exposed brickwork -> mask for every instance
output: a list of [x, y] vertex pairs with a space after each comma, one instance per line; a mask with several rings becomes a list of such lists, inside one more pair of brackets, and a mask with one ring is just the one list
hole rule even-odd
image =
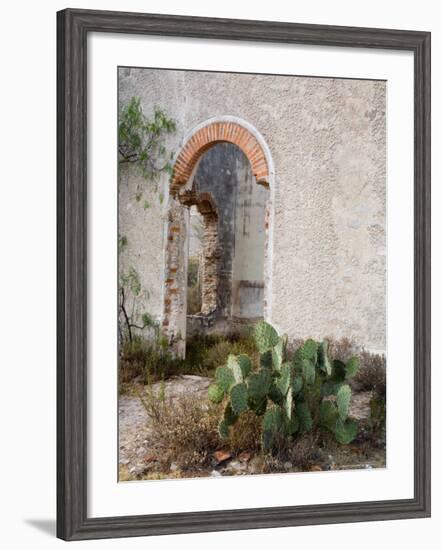
[[264, 152], [254, 135], [245, 128], [239, 124], [234, 122], [216, 122], [203, 127], [195, 132], [184, 146], [175, 163], [172, 181], [172, 191], [177, 191], [179, 187], [186, 184], [190, 177], [194, 168], [202, 154], [217, 143], [224, 142], [229, 142], [238, 146], [244, 153], [250, 161], [253, 173], [258, 183], [268, 183], [269, 175], [269, 169]]
[[218, 216], [216, 206], [210, 193], [197, 193], [192, 190], [186, 190], [177, 197], [180, 203], [187, 207], [195, 205], [198, 211], [203, 217], [204, 229], [202, 241], [203, 247], [201, 258], [201, 287], [202, 299], [201, 314], [208, 315], [216, 310], [217, 306], [217, 293], [219, 278], [219, 266], [220, 252], [218, 234]]
[[183, 353], [184, 340], [177, 324], [177, 320], [184, 308], [184, 289], [186, 284], [184, 269], [185, 264], [183, 254], [185, 238], [185, 228], [184, 217], [185, 207], [196, 206], [204, 221], [204, 226], [201, 275], [202, 306], [200, 311], [204, 315], [209, 315], [217, 309], [217, 294], [219, 274], [219, 265], [220, 251], [218, 237], [218, 219], [217, 210], [211, 195], [207, 193], [198, 194], [193, 191], [184, 191], [178, 197], [177, 201], [173, 200], [169, 213], [168, 226], [168, 241], [166, 249], [166, 271], [163, 322], [163, 330], [170, 338], [172, 347], [179, 356]]

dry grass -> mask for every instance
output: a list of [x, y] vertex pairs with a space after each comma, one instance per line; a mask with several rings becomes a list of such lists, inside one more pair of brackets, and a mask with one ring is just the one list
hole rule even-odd
[[218, 432], [218, 422], [220, 414], [219, 407], [202, 401], [192, 396], [183, 396], [172, 401], [163, 396], [148, 392], [142, 400], [144, 406], [151, 419], [152, 437], [163, 465], [168, 468], [173, 462], [180, 470], [195, 470], [209, 466], [213, 453], [221, 444]]
[[261, 447], [262, 417], [257, 416], [253, 411], [245, 411], [240, 416], [234, 426], [231, 428], [228, 443], [230, 449], [234, 454], [238, 454], [244, 451], [259, 452]]
[[386, 359], [384, 355], [373, 354], [363, 350], [359, 355], [360, 363], [360, 367], [354, 381], [360, 391], [368, 391], [372, 390], [375, 394], [377, 398], [382, 399], [386, 397]]

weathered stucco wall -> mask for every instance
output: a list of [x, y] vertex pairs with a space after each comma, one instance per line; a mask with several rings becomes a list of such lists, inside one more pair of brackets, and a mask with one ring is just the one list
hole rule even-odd
[[[144, 112], [149, 116], [156, 105], [177, 121], [177, 132], [167, 138], [166, 147], [179, 152], [185, 136], [194, 126], [212, 117], [230, 115], [245, 119], [262, 134], [271, 152], [275, 169], [275, 184], [272, 207], [274, 213], [272, 271], [271, 321], [291, 337], [349, 337], [371, 349], [385, 350], [386, 243], [385, 238], [386, 172], [385, 82], [313, 78], [139, 69], [120, 69], [120, 103], [125, 103], [133, 96], [140, 97]], [[128, 243], [121, 255], [121, 267], [134, 264], [150, 292], [149, 311], [160, 320], [162, 315], [164, 244], [164, 222], [166, 214], [168, 185], [166, 176], [159, 184], [165, 200], [152, 197], [146, 210], [132, 198], [131, 189], [136, 187], [131, 177], [124, 176], [120, 185], [119, 233], [127, 235]]]

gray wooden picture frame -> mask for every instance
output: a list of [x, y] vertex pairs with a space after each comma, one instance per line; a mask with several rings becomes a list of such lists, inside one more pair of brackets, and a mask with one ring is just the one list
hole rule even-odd
[[[57, 536], [66, 540], [73, 540], [262, 528], [426, 517], [430, 516], [430, 32], [423, 32], [240, 20], [67, 9], [57, 14], [57, 353]], [[414, 56], [414, 367], [415, 398], [414, 403], [414, 497], [410, 499], [336, 504], [293, 506], [114, 517], [88, 518], [87, 513], [87, 152], [86, 110], [87, 106], [87, 37], [89, 32], [105, 32], [301, 44], [307, 44], [412, 51]]]

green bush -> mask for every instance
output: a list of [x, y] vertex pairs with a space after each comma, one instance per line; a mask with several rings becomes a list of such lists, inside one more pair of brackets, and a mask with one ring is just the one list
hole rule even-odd
[[120, 351], [119, 376], [120, 385], [129, 382], [140, 375], [144, 384], [155, 381], [167, 378], [172, 375], [179, 373], [182, 361], [171, 354], [169, 350], [167, 341], [159, 335], [151, 340], [146, 339], [139, 335], [134, 335], [132, 341], [125, 339], [122, 344]]
[[282, 441], [293, 438], [297, 433], [309, 432], [315, 427], [332, 433], [338, 442], [344, 444], [351, 442], [357, 434], [358, 428], [357, 424], [348, 418], [351, 389], [346, 380], [355, 375], [358, 369], [358, 361], [356, 357], [350, 357], [346, 363], [329, 357], [327, 341], [317, 342], [311, 339], [304, 342], [294, 353], [290, 361], [287, 351], [287, 338], [279, 336], [276, 330], [268, 323], [262, 321], [255, 326], [254, 335], [259, 354], [258, 366], [245, 354], [230, 354], [226, 364], [217, 368], [214, 382], [209, 389], [209, 398], [216, 403], [225, 402], [223, 417], [218, 425], [221, 437], [225, 439], [229, 437], [231, 428], [243, 413], [250, 411], [262, 418], [261, 443], [263, 450], [270, 451], [280, 446]]

